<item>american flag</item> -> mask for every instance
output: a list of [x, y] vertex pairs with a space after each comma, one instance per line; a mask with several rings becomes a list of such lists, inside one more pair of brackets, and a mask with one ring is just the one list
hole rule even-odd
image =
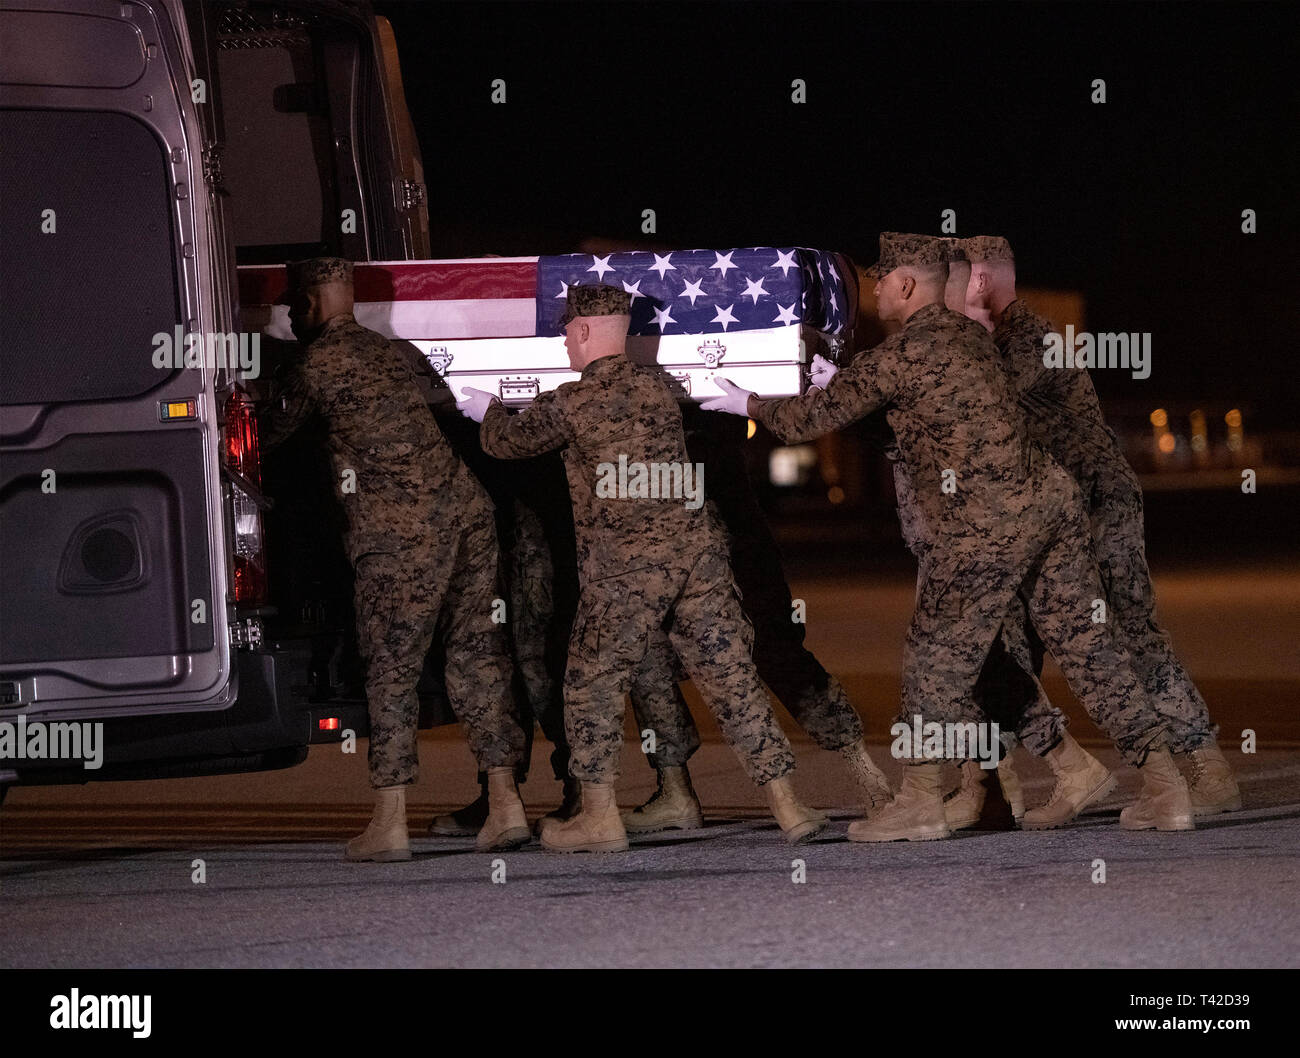
[[840, 334], [846, 319], [845, 285], [832, 256], [824, 251], [796, 248], [759, 248], [677, 251], [661, 255], [647, 251], [612, 253], [602, 256], [583, 254], [541, 257], [538, 264], [537, 335], [556, 335], [570, 285], [600, 282], [621, 287], [632, 296], [632, 335], [715, 334], [801, 325], [829, 334]]
[[[532, 257], [358, 263], [354, 271], [357, 322], [389, 336], [414, 340], [556, 336], [569, 285], [601, 282], [622, 287], [632, 295], [632, 335], [709, 335], [802, 326], [831, 335], [840, 335], [846, 324], [846, 289], [835, 258], [829, 253], [811, 248], [757, 248], [726, 250], [686, 250], [660, 254], [648, 251]], [[241, 305], [271, 305], [286, 288], [284, 266], [246, 266], [239, 269]], [[286, 307], [275, 306], [267, 334], [290, 339]]]

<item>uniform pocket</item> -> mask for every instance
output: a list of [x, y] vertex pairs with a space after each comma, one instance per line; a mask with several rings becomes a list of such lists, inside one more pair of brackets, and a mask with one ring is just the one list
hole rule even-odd
[[592, 662], [598, 659], [600, 653], [602, 630], [608, 618], [612, 602], [605, 599], [583, 597], [579, 602], [573, 625], [573, 630], [570, 641], [570, 654], [573, 658], [586, 662]]

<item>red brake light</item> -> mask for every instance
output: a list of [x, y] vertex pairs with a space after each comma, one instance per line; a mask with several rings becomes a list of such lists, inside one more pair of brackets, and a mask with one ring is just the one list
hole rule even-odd
[[[237, 605], [254, 606], [265, 604], [268, 597], [268, 588], [261, 512], [254, 499], [237, 482], [232, 484], [235, 530], [233, 563], [235, 601]], [[244, 392], [236, 386], [225, 406], [225, 422], [223, 438], [223, 453], [227, 466], [238, 473], [254, 488], [261, 489], [260, 456], [255, 408]]]
[[254, 406], [243, 391], [236, 387], [227, 401], [225, 409], [225, 456], [228, 465], [260, 488], [261, 484], [258, 432]]

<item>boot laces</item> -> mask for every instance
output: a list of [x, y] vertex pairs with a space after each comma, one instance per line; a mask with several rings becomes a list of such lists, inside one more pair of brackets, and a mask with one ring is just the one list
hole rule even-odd
[[663, 774], [662, 772], [657, 772], [657, 787], [655, 793], [643, 804], [635, 811], [645, 811], [650, 809], [656, 805], [665, 796]]

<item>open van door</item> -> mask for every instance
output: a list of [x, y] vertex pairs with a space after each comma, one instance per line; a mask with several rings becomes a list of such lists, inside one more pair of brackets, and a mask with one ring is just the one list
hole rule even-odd
[[199, 118], [191, 94], [193, 59], [179, 7], [155, 0], [0, 0], [0, 274], [0, 718], [108, 718], [225, 709], [235, 698], [230, 646], [234, 573], [227, 541], [237, 535], [222, 496], [233, 478], [223, 468], [222, 418], [229, 386], [254, 357], [246, 339], [241, 361], [230, 290], [229, 259], [213, 216]]

